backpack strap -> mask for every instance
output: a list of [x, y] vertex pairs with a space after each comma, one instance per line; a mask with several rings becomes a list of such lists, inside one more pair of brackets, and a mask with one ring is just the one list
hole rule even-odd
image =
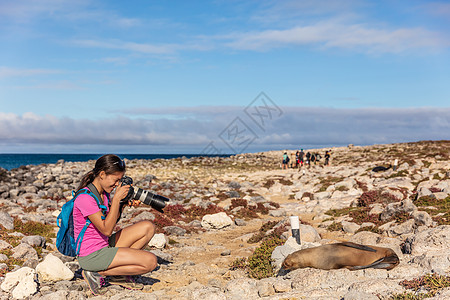
[[[105, 220], [106, 210], [107, 212], [107, 207], [104, 205], [103, 199], [100, 195], [97, 189], [93, 183], [91, 183], [87, 185], [88, 190], [85, 189], [89, 195], [93, 196], [93, 197], [96, 201], [98, 206], [102, 211], [103, 217], [102, 215], [102, 220]], [[109, 201], [109, 196], [108, 198], [108, 203]]]
[[81, 242], [88, 227], [91, 223], [91, 221], [87, 217], [86, 223], [83, 228], [80, 232], [76, 240], [76, 257], [77, 255], [78, 257], [81, 246]]
[[[87, 194], [94, 198], [95, 199], [98, 206], [102, 211], [102, 220], [104, 220], [106, 214], [107, 208], [103, 203], [102, 205], [99, 199], [100, 197], [98, 192], [94, 185], [92, 183], [87, 186], [90, 190], [86, 189], [85, 188], [81, 189], [75, 193], [72, 190], [73, 199], [74, 199], [81, 194]], [[88, 227], [92, 222], [88, 217], [84, 226], [80, 232], [76, 240], [76, 256], [78, 256], [81, 246], [81, 242]], [[109, 198], [108, 196], [108, 200], [109, 202]]]

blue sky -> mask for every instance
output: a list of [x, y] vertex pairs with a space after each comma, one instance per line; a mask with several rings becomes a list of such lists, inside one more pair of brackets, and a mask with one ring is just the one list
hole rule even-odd
[[[71, 152], [200, 153], [209, 145], [223, 153], [362, 144], [388, 143], [450, 138], [450, 3], [443, 1], [356, 1], [349, 0], [317, 1], [107, 1], [82, 0], [78, 1], [51, 0], [29, 1], [0, 0], [0, 153], [17, 152]], [[263, 126], [252, 118], [251, 109], [258, 112]]]

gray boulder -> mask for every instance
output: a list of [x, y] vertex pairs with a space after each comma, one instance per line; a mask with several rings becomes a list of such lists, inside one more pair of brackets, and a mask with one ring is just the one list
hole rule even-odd
[[7, 229], [10, 230], [14, 229], [14, 220], [8, 213], [0, 211], [0, 225], [1, 225]]

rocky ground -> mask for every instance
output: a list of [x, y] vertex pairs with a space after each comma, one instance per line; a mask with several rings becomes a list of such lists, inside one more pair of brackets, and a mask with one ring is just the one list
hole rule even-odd
[[[95, 299], [423, 299], [450, 299], [450, 196], [450, 141], [428, 141], [413, 143], [332, 148], [331, 165], [323, 166], [323, 159], [310, 167], [280, 169], [282, 151], [246, 154], [223, 158], [185, 158], [166, 160], [127, 160], [127, 174], [133, 178], [136, 186], [169, 197], [171, 201], [162, 214], [146, 206], [126, 209], [118, 227], [144, 219], [151, 219], [158, 226], [158, 233], [147, 249], [158, 256], [159, 268], [137, 279], [146, 285], [142, 291], [130, 291], [111, 285], [107, 294]], [[80, 274], [77, 261], [61, 255], [55, 250], [56, 216], [83, 174], [93, 167], [94, 162], [76, 163], [62, 161], [55, 164], [23, 167], [9, 171], [0, 169], [0, 299], [83, 299], [92, 297]], [[370, 269], [360, 271], [303, 269], [276, 273], [284, 256], [297, 249], [331, 243], [345, 241], [392, 248], [400, 258], [400, 264], [391, 271]], [[293, 244], [290, 237], [289, 216], [300, 216], [302, 245]], [[386, 171], [374, 172], [373, 167], [391, 165]], [[323, 155], [326, 149], [308, 149]], [[266, 266], [272, 255], [274, 269]], [[270, 256], [257, 256], [264, 251]]]

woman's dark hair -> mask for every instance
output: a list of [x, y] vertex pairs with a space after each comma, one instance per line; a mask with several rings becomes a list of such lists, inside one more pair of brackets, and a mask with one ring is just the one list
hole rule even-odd
[[125, 172], [126, 167], [125, 166], [125, 162], [117, 156], [113, 154], [106, 154], [101, 157], [96, 161], [94, 169], [90, 171], [83, 176], [79, 185], [77, 191], [85, 187], [90, 183], [92, 183], [95, 178], [103, 171], [108, 175], [118, 172]]

